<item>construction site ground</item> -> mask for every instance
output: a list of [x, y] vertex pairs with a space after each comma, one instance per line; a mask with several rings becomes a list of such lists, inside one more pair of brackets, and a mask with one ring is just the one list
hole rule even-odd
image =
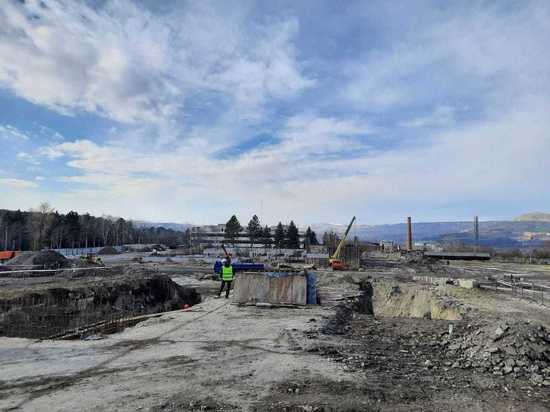
[[[338, 272], [318, 269], [319, 289], [322, 304], [296, 308], [267, 308], [234, 305], [230, 299], [215, 297], [219, 283], [212, 279], [210, 263], [192, 262], [180, 263], [158, 261], [146, 264], [180, 284], [197, 287], [203, 297], [203, 302], [188, 309], [163, 314], [111, 335], [92, 336], [85, 340], [36, 340], [0, 337], [0, 410], [109, 410], [332, 411], [378, 410], [383, 411], [435, 410], [448, 411], [550, 411], [550, 372], [544, 359], [549, 347], [550, 310], [546, 304], [498, 290], [462, 288], [445, 282], [450, 277], [483, 278], [521, 273], [543, 282], [550, 282], [550, 272], [547, 268], [524, 265], [509, 266], [492, 262], [460, 262], [428, 264], [378, 258], [372, 260], [362, 271]], [[374, 285], [374, 316], [355, 311], [359, 281], [367, 279]], [[523, 347], [531, 343], [542, 358], [525, 366], [518, 360]], [[440, 277], [441, 282], [413, 281], [418, 276]], [[502, 361], [493, 358], [500, 353]]]

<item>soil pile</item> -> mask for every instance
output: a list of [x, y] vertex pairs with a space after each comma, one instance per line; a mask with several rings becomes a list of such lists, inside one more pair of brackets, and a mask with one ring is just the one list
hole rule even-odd
[[105, 246], [96, 253], [99, 255], [112, 255], [121, 254], [112, 246]]
[[498, 375], [526, 376], [532, 383], [550, 387], [550, 331], [541, 325], [537, 326], [522, 322], [510, 324], [505, 323], [483, 327], [476, 330], [471, 333], [451, 339], [443, 344], [447, 347], [447, 356], [459, 357], [452, 366], [456, 368], [480, 368]]
[[24, 252], [7, 262], [8, 265], [16, 265], [27, 266], [30, 268], [39, 268], [50, 269], [65, 268], [70, 266], [69, 260], [59, 253], [52, 250], [46, 250], [38, 252]]

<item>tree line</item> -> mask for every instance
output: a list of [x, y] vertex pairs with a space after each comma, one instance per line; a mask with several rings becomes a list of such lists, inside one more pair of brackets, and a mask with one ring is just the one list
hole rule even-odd
[[0, 250], [33, 250], [67, 248], [97, 247], [139, 243], [143, 244], [160, 243], [172, 247], [189, 244], [190, 238], [189, 231], [183, 232], [161, 227], [137, 227], [132, 221], [109, 216], [95, 217], [87, 213], [79, 215], [76, 211], [71, 211], [65, 214], [59, 213], [47, 203], [42, 203], [38, 208], [27, 211], [18, 210], [14, 211], [0, 209]]
[[[245, 229], [243, 228], [236, 215], [232, 215], [225, 225], [224, 237], [226, 241], [234, 246], [238, 237], [245, 233], [249, 239], [251, 248], [256, 244], [260, 244], [265, 247], [288, 248], [300, 248], [300, 238], [299, 231], [292, 219], [286, 228], [280, 221], [273, 232], [267, 225], [262, 226], [257, 215], [252, 216]], [[315, 245], [319, 244], [316, 234], [309, 226], [304, 234], [304, 242], [306, 246]]]

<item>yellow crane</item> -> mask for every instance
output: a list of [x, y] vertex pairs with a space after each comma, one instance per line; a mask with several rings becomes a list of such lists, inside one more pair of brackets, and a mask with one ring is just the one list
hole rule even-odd
[[346, 266], [344, 262], [340, 259], [340, 254], [342, 249], [344, 245], [348, 234], [356, 218], [354, 215], [346, 230], [343, 237], [340, 241], [334, 253], [329, 260], [329, 264], [333, 270], [345, 270]]

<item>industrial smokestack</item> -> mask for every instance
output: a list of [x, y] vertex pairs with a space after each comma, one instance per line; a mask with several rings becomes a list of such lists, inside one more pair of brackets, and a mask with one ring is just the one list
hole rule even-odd
[[412, 228], [411, 217], [407, 217], [407, 240], [406, 247], [408, 251], [412, 251], [413, 249], [412, 232]]
[[474, 221], [474, 225], [475, 243], [475, 250], [477, 253], [479, 246], [479, 223], [478, 216], [475, 216]]

